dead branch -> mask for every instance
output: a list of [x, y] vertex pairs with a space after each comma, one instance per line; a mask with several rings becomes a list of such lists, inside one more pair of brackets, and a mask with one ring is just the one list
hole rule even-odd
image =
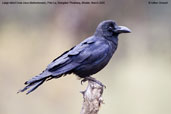
[[81, 92], [83, 95], [84, 100], [83, 103], [82, 109], [80, 114], [98, 114], [99, 110], [100, 107], [103, 102], [102, 96], [103, 92], [103, 90], [104, 86], [100, 85], [97, 83], [92, 81], [88, 81], [88, 85], [86, 89], [86, 90]]

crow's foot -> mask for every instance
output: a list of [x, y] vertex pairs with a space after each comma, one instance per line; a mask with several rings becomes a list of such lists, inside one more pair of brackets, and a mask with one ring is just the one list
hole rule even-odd
[[81, 85], [83, 82], [90, 81], [94, 82], [105, 88], [107, 87], [103, 84], [101, 84], [103, 83], [99, 81], [92, 77], [87, 77], [81, 80]]

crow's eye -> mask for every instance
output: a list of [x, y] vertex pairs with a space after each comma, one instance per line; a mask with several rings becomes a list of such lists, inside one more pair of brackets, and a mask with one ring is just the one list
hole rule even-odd
[[112, 25], [111, 27], [110, 25], [108, 28], [109, 31], [112, 31], [113, 29]]

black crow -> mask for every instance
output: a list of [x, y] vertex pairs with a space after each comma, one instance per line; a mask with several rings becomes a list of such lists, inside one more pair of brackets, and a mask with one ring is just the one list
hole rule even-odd
[[126, 27], [122, 26], [118, 26], [113, 20], [107, 20], [102, 22], [101, 22], [96, 29], [95, 33], [91, 36], [86, 39], [79, 44], [75, 46], [61, 55], [51, 62], [43, 72], [29, 80], [25, 82], [26, 87], [21, 90], [19, 90], [19, 92], [23, 92], [28, 89], [29, 89], [27, 93], [28, 94], [34, 90], [46, 81], [52, 79], [61, 77], [61, 76], [73, 73], [84, 79], [81, 81], [91, 80], [101, 84], [100, 82], [91, 77], [90, 76], [98, 72], [106, 66], [114, 53], [116, 51], [118, 43], [118, 35], [121, 33], [129, 33], [132, 31]]

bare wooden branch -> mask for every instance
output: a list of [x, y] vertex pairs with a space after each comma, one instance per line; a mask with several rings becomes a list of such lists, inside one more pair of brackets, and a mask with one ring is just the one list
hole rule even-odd
[[104, 86], [100, 85], [97, 83], [92, 81], [88, 81], [88, 85], [85, 91], [81, 92], [83, 95], [84, 100], [83, 103], [82, 109], [80, 114], [98, 114], [99, 110], [100, 107], [103, 102], [102, 96], [103, 92], [103, 90]]

